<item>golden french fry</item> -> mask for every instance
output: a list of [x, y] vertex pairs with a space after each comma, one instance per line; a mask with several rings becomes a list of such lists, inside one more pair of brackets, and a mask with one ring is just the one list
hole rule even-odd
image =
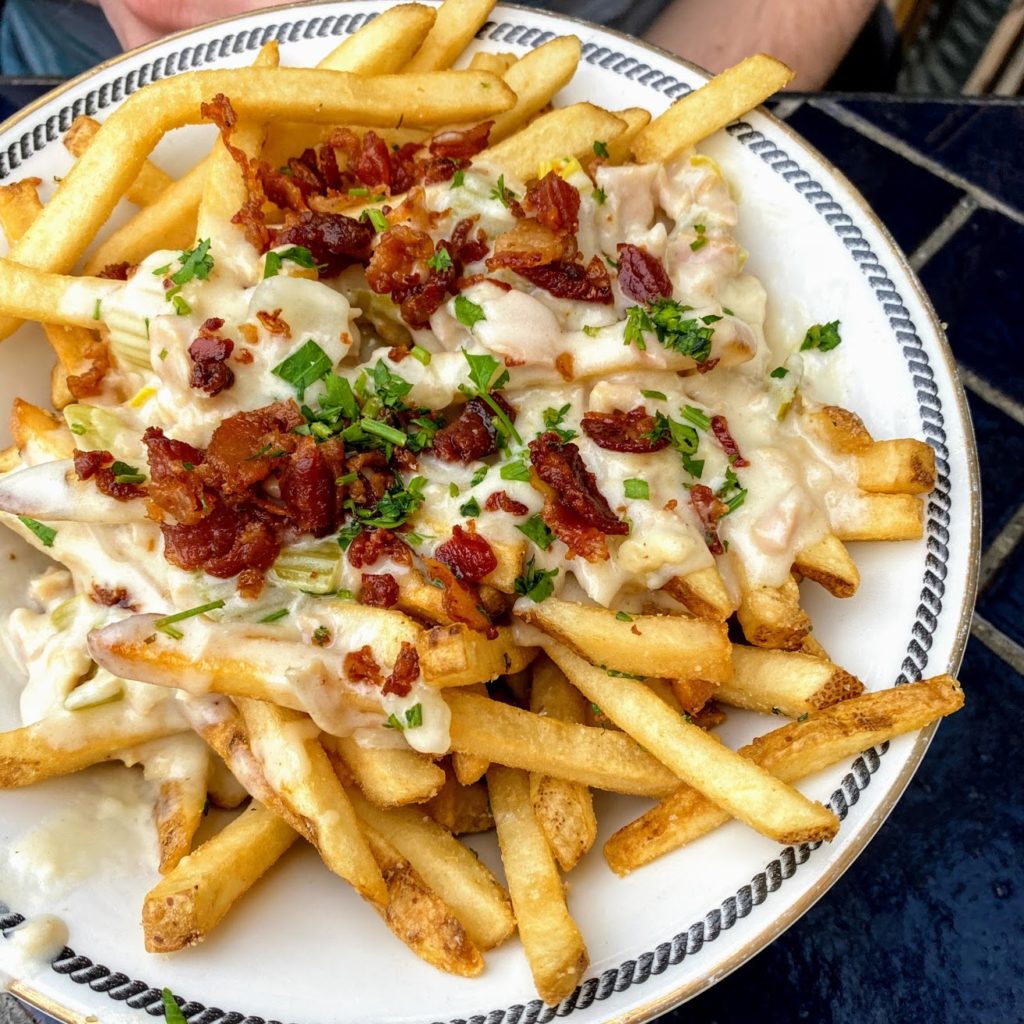
[[716, 566], [711, 566], [668, 581], [663, 588], [671, 596], [682, 604], [694, 615], [701, 618], [724, 621], [735, 611], [735, 605]]
[[860, 695], [864, 690], [863, 682], [830, 661], [798, 651], [773, 650], [755, 647], [735, 646], [733, 650], [733, 677], [719, 686], [714, 695], [716, 699], [733, 706], [795, 718]]
[[490, 681], [500, 675], [519, 671], [528, 666], [537, 653], [537, 647], [519, 647], [514, 641], [511, 627], [497, 627], [497, 635], [494, 640], [462, 623], [426, 629], [416, 640], [421, 672], [425, 682], [434, 687], [457, 687]]
[[468, 65], [471, 69], [488, 71], [501, 77], [517, 59], [514, 53], [493, 53], [486, 51], [479, 51], [472, 56]]
[[893, 494], [923, 494], [931, 491], [935, 484], [935, 451], [929, 444], [913, 439], [894, 439], [873, 442], [870, 446], [856, 454], [859, 487], [864, 491]]
[[565, 157], [581, 158], [593, 153], [594, 139], [615, 140], [625, 129], [625, 123], [611, 113], [588, 103], [579, 103], [568, 107], [553, 110], [536, 118], [517, 132], [485, 150], [476, 158], [475, 162], [488, 163], [521, 180], [535, 179], [542, 164]]
[[368, 799], [380, 807], [391, 807], [427, 801], [437, 794], [445, 782], [445, 774], [442, 768], [423, 755], [408, 749], [362, 747], [351, 737], [342, 738], [325, 736], [322, 741], [326, 749], [340, 757], [351, 776]]
[[673, 679], [670, 683], [672, 691], [681, 710], [692, 717], [700, 713], [711, 698], [716, 695], [721, 684], [707, 680]]
[[829, 518], [831, 527], [836, 536], [843, 541], [872, 540], [896, 541], [901, 540], [917, 540], [923, 536], [923, 500], [915, 495], [899, 493], [865, 493], [845, 495], [842, 500], [829, 509]]
[[787, 66], [766, 54], [758, 54], [746, 58], [736, 65], [717, 75], [700, 88], [680, 98], [664, 113], [657, 117], [636, 136], [632, 149], [638, 163], [667, 162], [759, 105], [790, 82], [795, 74]]
[[807, 406], [800, 416], [808, 426], [811, 432], [829, 448], [838, 453], [855, 454], [868, 449], [873, 443], [873, 438], [860, 418], [854, 413], [840, 406]]
[[[148, 159], [125, 193], [125, 198], [131, 202], [140, 206], [149, 206], [174, 183], [174, 179]], [[78, 157], [88, 148], [100, 127], [100, 123], [85, 114], [75, 118], [62, 140], [65, 147], [73, 156]]]
[[512, 63], [502, 74], [503, 79], [517, 96], [516, 104], [510, 110], [496, 116], [488, 138], [492, 147], [512, 135], [552, 101], [556, 94], [572, 79], [579, 62], [581, 49], [579, 39], [574, 36], [563, 36], [548, 41]]
[[173, 952], [199, 943], [211, 932], [233, 906], [293, 844], [298, 836], [290, 826], [255, 801], [238, 817], [182, 861], [147, 894], [143, 907], [142, 919], [146, 951], [161, 953]]
[[13, 245], [26, 231], [43, 207], [37, 191], [42, 182], [40, 178], [25, 178], [0, 187], [0, 223], [9, 245]]
[[589, 958], [581, 935], [567, 908], [561, 880], [546, 838], [534, 814], [528, 778], [524, 772], [494, 764], [488, 771], [487, 781], [494, 812], [500, 850], [521, 940], [539, 996], [550, 1005], [555, 1005], [573, 991], [588, 966]]
[[679, 777], [728, 812], [777, 842], [796, 843], [832, 838], [838, 829], [838, 820], [830, 810], [815, 803], [735, 753], [678, 714], [641, 683], [626, 679], [613, 679], [553, 641], [546, 646], [547, 653], [585, 697], [594, 702], [641, 745], [652, 752]]
[[[120, 286], [120, 282], [93, 277], [74, 277], [25, 266], [10, 259], [0, 259], [0, 309], [5, 317], [16, 317], [48, 324], [82, 328], [101, 326], [103, 300]], [[43, 220], [45, 212], [35, 222]]]
[[235, 809], [245, 802], [249, 795], [242, 783], [234, 776], [222, 758], [210, 749], [209, 756], [209, 770], [207, 780], [207, 788], [210, 801], [213, 806], [223, 809]]
[[827, 660], [831, 660], [827, 652], [820, 642], [810, 633], [802, 640], [800, 649], [803, 653]]
[[261, 764], [266, 779], [292, 813], [310, 823], [311, 838], [326, 866], [351, 884], [361, 896], [379, 907], [387, 906], [388, 891], [376, 862], [362, 835], [353, 809], [317, 737], [319, 731], [307, 717], [257, 700], [239, 699], [238, 704], [250, 737], [251, 749]]
[[495, 539], [490, 545], [497, 561], [496, 568], [482, 578], [481, 593], [487, 587], [492, 587], [506, 594], [515, 594], [515, 581], [522, 573], [526, 547], [525, 540], [509, 542]]
[[22, 787], [52, 777], [70, 774], [99, 763], [117, 759], [121, 750], [186, 731], [188, 725], [170, 699], [144, 716], [130, 709], [124, 701], [53, 714], [33, 724], [0, 734], [0, 788], [7, 789]]
[[481, 782], [464, 785], [460, 783], [454, 774], [447, 773], [444, 787], [424, 806], [431, 817], [455, 835], [471, 834], [491, 830], [494, 825], [485, 785]]
[[[451, 764], [455, 777], [462, 786], [467, 787], [480, 780], [485, 775], [490, 763], [489, 759], [477, 755], [455, 752], [451, 756]], [[486, 685], [481, 683], [466, 687], [464, 692], [472, 693], [486, 698], [488, 694]]]
[[789, 650], [797, 650], [811, 627], [810, 620], [800, 605], [798, 585], [792, 576], [779, 587], [760, 585], [743, 585], [737, 616], [745, 637], [752, 644], [757, 646]]
[[730, 672], [730, 647], [724, 623], [666, 615], [631, 615], [627, 621], [617, 617], [615, 612], [598, 606], [587, 606], [551, 597], [519, 613], [522, 618], [604, 669], [643, 676], [693, 678], [716, 680], [727, 678]]
[[496, 0], [447, 0], [436, 10], [436, 20], [420, 47], [405, 67], [406, 72], [428, 72], [450, 68], [486, 21], [494, 6]]
[[453, 713], [450, 728], [452, 749], [488, 757], [494, 762], [570, 780], [598, 789], [649, 796], [663, 795], [677, 786], [677, 778], [628, 736], [614, 731], [562, 722], [457, 690], [450, 690], [444, 695]]
[[835, 597], [844, 598], [852, 596], [859, 586], [860, 578], [856, 565], [840, 539], [829, 533], [818, 542], [798, 552], [793, 565], [794, 571], [822, 586]]
[[453, 837], [449, 831], [418, 808], [396, 808], [385, 810], [374, 806], [355, 790], [350, 790], [349, 795], [359, 818], [383, 836], [406, 859], [423, 880], [451, 909], [472, 941], [482, 950], [491, 949], [505, 941], [516, 929], [508, 894], [474, 853]]
[[10, 429], [13, 441], [18, 450], [22, 452], [35, 452], [54, 460], [70, 459], [75, 449], [73, 437], [60, 419], [51, 413], [18, 397], [13, 402], [10, 420]]
[[[597, 825], [591, 793], [585, 785], [530, 772], [530, 792], [534, 813], [563, 872], [571, 870], [590, 849], [596, 839]], [[530, 704], [531, 711], [560, 721], [585, 724], [587, 702], [547, 657], [534, 662]]]
[[[789, 784], [870, 747], [904, 733], [914, 731], [963, 707], [963, 694], [957, 681], [947, 675], [857, 697], [811, 715], [806, 721], [787, 724], [755, 740], [739, 752]], [[616, 832], [605, 844], [604, 853], [611, 869], [621, 876], [707, 833], [729, 820], [729, 815], [690, 787], [682, 787], [637, 819]]]
[[619, 165], [628, 161], [632, 144], [639, 132], [651, 122], [651, 114], [643, 108], [628, 108], [620, 111], [615, 111], [615, 116], [624, 122], [626, 127], [622, 134], [613, 140], [607, 143], [608, 155], [608, 163], [612, 165]]

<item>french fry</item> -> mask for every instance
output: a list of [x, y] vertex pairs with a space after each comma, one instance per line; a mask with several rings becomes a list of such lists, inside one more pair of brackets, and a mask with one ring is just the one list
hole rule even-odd
[[846, 495], [829, 510], [829, 518], [832, 531], [842, 541], [874, 540], [894, 541], [920, 539], [923, 535], [923, 500], [915, 495], [895, 493], [865, 493]]
[[620, 727], [682, 779], [731, 814], [777, 842], [798, 843], [832, 838], [838, 829], [838, 820], [829, 809], [814, 803], [720, 743], [667, 706], [643, 684], [627, 679], [612, 679], [558, 643], [546, 644], [547, 653], [585, 697], [598, 704]]
[[873, 444], [873, 438], [860, 418], [855, 413], [838, 406], [821, 406], [805, 405], [801, 418], [807, 425], [812, 433], [827, 447], [836, 453], [849, 454], [856, 454], [866, 450]]
[[[954, 713], [963, 705], [963, 694], [957, 681], [948, 675], [856, 697], [810, 715], [806, 721], [790, 723], [754, 740], [739, 753], [789, 784], [893, 737], [919, 729], [940, 717]], [[604, 853], [611, 869], [621, 876], [672, 850], [699, 838], [729, 820], [728, 815], [690, 787], [682, 787], [639, 818], [616, 832], [605, 844]]]
[[[489, 759], [477, 755], [455, 752], [451, 756], [451, 766], [457, 780], [463, 786], [469, 786], [481, 779], [485, 775], [490, 763]], [[472, 685], [465, 688], [464, 692], [472, 693], [486, 698], [488, 694], [486, 685], [481, 683]]]
[[512, 135], [552, 101], [557, 93], [572, 79], [579, 62], [581, 49], [579, 39], [574, 36], [563, 36], [548, 41], [512, 63], [502, 74], [503, 79], [516, 95], [516, 104], [510, 110], [496, 116], [489, 135], [489, 144], [493, 146]]
[[424, 806], [432, 818], [455, 835], [461, 835], [488, 831], [494, 827], [493, 818], [489, 804], [486, 787], [482, 782], [464, 785], [452, 774], [447, 772], [445, 786]]
[[24, 178], [0, 187], [0, 222], [9, 246], [21, 238], [43, 207], [37, 191], [42, 182], [40, 178]]
[[594, 139], [613, 140], [625, 131], [625, 123], [614, 115], [589, 103], [579, 103], [571, 106], [553, 110], [538, 117], [513, 135], [484, 150], [474, 162], [489, 163], [520, 179], [526, 180], [536, 177], [540, 166], [546, 162], [566, 157], [582, 158], [593, 151]]
[[789, 650], [798, 649], [811, 628], [810, 619], [800, 606], [799, 588], [792, 576], [779, 587], [747, 584], [743, 586], [737, 616], [745, 637], [752, 644], [757, 646]]
[[405, 67], [406, 72], [429, 72], [450, 68], [486, 21], [494, 6], [495, 0], [447, 0], [436, 10], [436, 20], [417, 51]]
[[554, 1005], [570, 994], [581, 979], [589, 963], [588, 954], [581, 935], [567, 908], [562, 883], [545, 835], [537, 820], [531, 803], [529, 782], [525, 772], [493, 764], [487, 777], [503, 864], [521, 939], [538, 993], [544, 1002]]
[[629, 159], [630, 151], [634, 140], [641, 130], [651, 122], [651, 114], [643, 108], [628, 108], [620, 111], [615, 111], [615, 116], [624, 122], [626, 126], [623, 133], [607, 144], [608, 154], [608, 163], [614, 166], [624, 163]]
[[755, 647], [735, 646], [733, 650], [733, 674], [730, 680], [719, 685], [714, 695], [716, 699], [732, 706], [797, 718], [859, 695], [864, 691], [863, 682], [830, 661], [797, 651], [773, 650]]
[[495, 540], [490, 545], [497, 562], [496, 567], [481, 579], [481, 593], [487, 587], [491, 587], [506, 594], [515, 594], [515, 581], [522, 573], [526, 547], [525, 540], [512, 542]]
[[173, 952], [199, 943], [216, 927], [232, 907], [298, 839], [297, 833], [276, 815], [254, 801], [241, 815], [183, 860], [148, 893], [143, 906], [142, 921], [147, 951], [158, 953]]
[[[586, 786], [536, 773], [529, 773], [530, 791], [533, 810], [562, 871], [569, 872], [591, 848], [596, 838], [597, 824], [591, 793]], [[530, 711], [561, 721], [582, 724], [586, 721], [586, 700], [571, 686], [557, 667], [546, 657], [534, 663], [530, 703]]]
[[[6, 317], [16, 317], [47, 324], [81, 328], [100, 326], [102, 301], [120, 286], [120, 282], [93, 277], [74, 277], [25, 266], [10, 259], [0, 259], [0, 308]], [[37, 221], [44, 219], [42, 214]]]
[[657, 117], [636, 136], [632, 149], [638, 163], [667, 162], [759, 105], [790, 82], [795, 74], [786, 65], [764, 54], [758, 54], [746, 58], [736, 65], [717, 75], [700, 88], [680, 98], [664, 113]]
[[246, 800], [249, 795], [246, 789], [231, 772], [222, 758], [211, 750], [209, 758], [210, 762], [207, 783], [208, 796], [212, 805], [222, 809], [236, 809]]
[[[125, 199], [142, 207], [150, 205], [174, 183], [174, 179], [149, 160], [146, 160], [135, 179], [125, 192]], [[75, 118], [62, 140], [66, 149], [75, 157], [81, 156], [92, 142], [101, 125], [93, 118], [86, 115], [81, 115]]]
[[318, 731], [306, 716], [256, 700], [240, 699], [238, 705], [250, 737], [251, 749], [261, 764], [267, 780], [292, 813], [306, 820], [311, 826], [311, 838], [326, 866], [351, 884], [361, 896], [379, 907], [387, 906], [388, 890], [376, 862], [362, 835], [354, 811], [317, 737]]
[[501, 77], [517, 59], [514, 53], [493, 53], [486, 51], [479, 51], [472, 56], [468, 65], [471, 69], [488, 71]]
[[669, 682], [681, 710], [691, 716], [695, 716], [703, 709], [710, 699], [716, 695], [721, 684], [706, 680], [682, 679], [674, 679]]
[[427, 801], [437, 794], [445, 782], [445, 774], [442, 768], [423, 755], [409, 749], [375, 748], [361, 747], [353, 738], [325, 737], [322, 742], [329, 754], [335, 754], [340, 757], [349, 773], [369, 800], [380, 807], [391, 807]]
[[669, 595], [682, 604], [694, 615], [700, 618], [724, 621], [735, 611], [735, 605], [716, 566], [711, 566], [668, 581], [663, 588]]
[[519, 614], [521, 618], [605, 669], [644, 676], [697, 678], [713, 680], [727, 679], [730, 672], [730, 650], [726, 626], [719, 622], [664, 615], [632, 615], [629, 621], [618, 619], [615, 612], [601, 607], [581, 605], [551, 597]]
[[450, 690], [444, 695], [453, 713], [450, 728], [452, 750], [488, 757], [494, 762], [570, 780], [598, 789], [649, 796], [663, 795], [677, 786], [677, 778], [628, 736], [613, 731], [562, 722], [457, 690]]
[[0, 734], [0, 789], [18, 788], [53, 777], [70, 774], [99, 763], [117, 759], [121, 750], [186, 731], [187, 725], [172, 701], [163, 702], [160, 713], [136, 714], [121, 701], [68, 712], [56, 713], [30, 725]]
[[800, 650], [804, 653], [827, 660], [831, 660], [827, 652], [820, 642], [810, 633], [801, 642]]
[[870, 446], [856, 454], [859, 487], [864, 491], [891, 494], [923, 494], [931, 491], [935, 484], [935, 451], [929, 444], [913, 439], [894, 439], [873, 442]]
[[822, 586], [835, 597], [844, 598], [852, 596], [857, 590], [860, 580], [859, 572], [853, 560], [840, 539], [831, 534], [827, 534], [821, 540], [798, 552], [792, 568], [804, 577], [812, 580]]
[[427, 885], [450, 907], [472, 941], [482, 950], [491, 949], [505, 941], [516, 930], [509, 895], [482, 862], [447, 830], [418, 808], [397, 808], [386, 810], [376, 807], [355, 790], [350, 790], [349, 795], [359, 819], [381, 834], [406, 859]]
[[19, 452], [26, 455], [39, 455], [52, 460], [70, 459], [74, 450], [73, 438], [63, 422], [51, 413], [17, 397], [13, 403], [9, 425], [13, 441]]
[[447, 626], [437, 626], [420, 634], [416, 642], [423, 679], [429, 685], [436, 687], [457, 687], [490, 681], [500, 675], [517, 672], [528, 666], [537, 653], [537, 647], [519, 647], [514, 641], [511, 627], [497, 627], [497, 636], [493, 639], [460, 623]]

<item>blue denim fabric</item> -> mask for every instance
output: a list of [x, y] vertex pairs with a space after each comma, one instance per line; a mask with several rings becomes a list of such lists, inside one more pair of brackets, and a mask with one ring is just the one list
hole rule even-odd
[[11, 76], [73, 76], [120, 52], [121, 47], [101, 10], [80, 0], [7, 0], [0, 15], [0, 74]]

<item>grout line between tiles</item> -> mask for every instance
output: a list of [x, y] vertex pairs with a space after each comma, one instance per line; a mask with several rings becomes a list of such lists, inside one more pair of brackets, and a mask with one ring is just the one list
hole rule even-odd
[[961, 381], [964, 386], [989, 404], [997, 408], [1019, 424], [1024, 425], [1024, 407], [1019, 403], [970, 369], [958, 362], [958, 370]]
[[960, 175], [953, 172], [934, 159], [925, 155], [909, 144], [880, 128], [865, 118], [846, 109], [838, 102], [825, 99], [809, 100], [812, 106], [826, 113], [841, 123], [905, 158], [910, 162], [927, 170], [936, 176], [962, 189], [975, 199], [979, 206], [999, 212], [1019, 224], [1024, 224], [1024, 213], [999, 199]]
[[1014, 549], [1024, 534], [1024, 504], [1017, 510], [996, 536], [982, 556], [979, 572], [978, 589], [981, 593], [988, 583]]
[[975, 612], [972, 625], [972, 635], [1019, 673], [1024, 675], [1024, 648], [1003, 633], [982, 616]]
[[909, 257], [909, 262], [914, 271], [918, 272], [959, 230], [967, 221], [972, 213], [978, 208], [978, 202], [971, 196], [963, 196], [946, 217], [914, 251]]

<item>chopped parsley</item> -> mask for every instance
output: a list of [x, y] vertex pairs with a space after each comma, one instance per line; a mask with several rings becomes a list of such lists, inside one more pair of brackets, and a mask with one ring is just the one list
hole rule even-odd
[[258, 620], [259, 624], [268, 624], [273, 623], [282, 619], [288, 615], [290, 610], [287, 608], [281, 608], [273, 612], [269, 613]]
[[451, 184], [450, 189], [455, 189], [464, 185], [465, 171], [460, 169], [455, 172], [451, 180]]
[[827, 352], [835, 348], [842, 342], [839, 331], [840, 321], [836, 320], [825, 324], [814, 324], [807, 330], [799, 351], [815, 350]]
[[172, 304], [176, 314], [182, 316], [187, 315], [191, 313], [191, 307], [181, 294], [168, 295]]
[[[509, 373], [498, 360], [489, 355], [473, 355], [463, 349], [463, 354], [469, 366], [469, 377], [473, 387], [461, 384], [458, 389], [468, 397], [479, 397], [488, 405], [494, 415], [497, 428], [506, 440], [512, 438], [521, 445], [522, 439], [511, 420], [505, 411], [492, 396], [492, 392], [501, 389], [509, 380]], [[456, 298], [456, 308], [461, 297]]]
[[473, 475], [470, 482], [472, 487], [475, 487], [485, 479], [489, 471], [490, 467], [487, 465], [483, 465], [476, 470]]
[[693, 458], [699, 447], [699, 437], [694, 427], [681, 423], [659, 412], [655, 417], [655, 426], [650, 434], [651, 440], [659, 440], [668, 435], [672, 447], [680, 454], [684, 470], [693, 477], [700, 480], [706, 460]]
[[163, 1005], [165, 1024], [187, 1024], [186, 1019], [169, 988], [163, 988], [161, 995]]
[[697, 236], [695, 240], [689, 244], [692, 251], [698, 251], [706, 245], [708, 240], [706, 236], [706, 227], [702, 224], [694, 224], [694, 230]]
[[57, 534], [57, 530], [38, 521], [28, 516], [19, 515], [18, 518], [24, 526], [28, 529], [39, 539], [43, 546], [48, 548], [52, 547]]
[[337, 537], [337, 541], [342, 550], [346, 551], [351, 544], [362, 531], [362, 525], [357, 522], [350, 522], [339, 530]]
[[225, 607], [224, 599], [219, 599], [160, 618], [153, 624], [156, 629], [175, 639], [181, 639], [184, 635], [181, 631], [175, 628], [174, 624], [181, 621]]
[[595, 140], [593, 144], [593, 150], [596, 156], [605, 159], [609, 159], [609, 153], [606, 141]]
[[399, 481], [381, 497], [376, 506], [372, 508], [358, 507], [350, 502], [346, 504], [361, 525], [389, 529], [393, 529], [403, 524], [418, 510], [424, 499], [423, 491], [427, 481], [423, 476], [416, 476], [406, 485]]
[[631, 306], [627, 311], [626, 327], [624, 333], [624, 345], [634, 344], [641, 351], [646, 350], [646, 342], [644, 338], [644, 331], [654, 331], [654, 326], [647, 313], [641, 306]]
[[783, 366], [779, 366], [772, 370], [769, 376], [775, 379], [783, 379], [789, 374], [789, 370]]
[[639, 681], [646, 681], [646, 676], [609, 668], [605, 665], [600, 666], [610, 677], [619, 678], [624, 678]]
[[170, 275], [170, 280], [179, 288], [193, 279], [206, 280], [214, 267], [214, 260], [209, 251], [211, 243], [209, 238], [200, 241], [194, 249], [183, 251], [178, 258], [181, 265], [180, 269]]
[[591, 193], [592, 197], [598, 205], [604, 205], [607, 198], [606, 192], [601, 188], [596, 188]]
[[461, 492], [459, 486], [454, 482], [449, 483], [449, 493], [450, 497], [454, 498], [459, 496]]
[[544, 522], [539, 514], [534, 514], [523, 524], [516, 524], [516, 528], [538, 547], [545, 551], [550, 548], [555, 538], [554, 534]]
[[86, 433], [86, 427], [82, 424], [77, 422], [69, 424], [69, 428], [74, 435], [82, 435]]
[[471, 497], [467, 502], [460, 506], [459, 511], [462, 516], [469, 518], [475, 518], [480, 516], [481, 512], [481, 508], [479, 503], [475, 497]]
[[348, 380], [333, 373], [328, 373], [323, 378], [326, 390], [319, 400], [321, 411], [334, 420], [343, 417], [348, 420], [355, 420], [359, 414], [359, 409], [351, 386]]
[[282, 267], [283, 262], [287, 260], [307, 269], [316, 269], [318, 265], [309, 249], [302, 246], [293, 246], [285, 250], [278, 252], [272, 250], [267, 252], [265, 257], [264, 280], [278, 275]]
[[535, 558], [531, 557], [525, 567], [524, 574], [516, 579], [514, 584], [516, 593], [525, 596], [538, 603], [542, 602], [552, 595], [554, 588], [553, 580], [559, 573], [559, 569], [547, 570], [535, 568]]
[[561, 427], [564, 418], [571, 408], [571, 404], [566, 403], [557, 410], [551, 407], [546, 408], [542, 413], [545, 430], [556, 433], [563, 443], [567, 443], [577, 436], [577, 432]]
[[680, 413], [683, 418], [701, 430], [706, 431], [710, 429], [711, 425], [711, 420], [704, 411], [696, 407], [687, 404], [680, 409]]
[[584, 325], [582, 328], [583, 333], [589, 337], [596, 337], [599, 333], [602, 327], [594, 325]]
[[390, 714], [385, 723], [385, 728], [400, 730], [419, 727], [423, 725], [423, 718], [422, 705], [418, 703], [404, 711], [404, 722], [394, 713]]
[[491, 190], [489, 194], [489, 198], [494, 199], [502, 203], [507, 209], [511, 202], [515, 201], [517, 197], [515, 192], [507, 188], [504, 181], [504, 176], [500, 175], [495, 185]]
[[330, 372], [332, 365], [330, 358], [314, 340], [310, 339], [281, 363], [273, 368], [271, 372], [294, 387], [301, 399], [307, 387]]
[[657, 400], [667, 401], [667, 395], [660, 391], [648, 389], [641, 390], [642, 397], [643, 396], [650, 399]]
[[110, 468], [115, 478], [115, 482], [122, 484], [141, 484], [146, 480], [146, 476], [140, 472], [138, 468], [129, 465], [120, 461], [114, 461]]
[[471, 330], [476, 323], [487, 319], [482, 307], [461, 294], [455, 297], [454, 308], [456, 319]]
[[746, 488], [743, 488], [732, 467], [727, 467], [724, 481], [715, 496], [726, 503], [728, 510], [725, 515], [731, 514], [742, 505], [748, 492]]
[[382, 359], [379, 359], [371, 371], [370, 375], [373, 381], [375, 394], [386, 407], [399, 409], [403, 408], [403, 400], [412, 389], [413, 385], [397, 374], [390, 371]]
[[329, 628], [324, 625], [317, 626], [312, 635], [312, 641], [314, 645], [322, 647], [326, 646], [332, 641], [332, 634]]
[[530, 471], [521, 458], [514, 461], [503, 464], [500, 470], [500, 479], [527, 482], [530, 480]]
[[434, 254], [428, 259], [427, 264], [431, 269], [439, 271], [444, 271], [449, 269], [454, 265], [450, 254], [446, 247], [442, 246], [436, 250]]
[[623, 484], [625, 497], [631, 499], [649, 500], [649, 486], [647, 482], [643, 480], [635, 478], [625, 479]]
[[405, 447], [409, 437], [401, 430], [381, 421], [365, 417], [359, 421], [359, 426], [365, 433], [379, 438], [390, 444]]
[[91, 318], [95, 321], [99, 321], [101, 318], [101, 299], [97, 298], [95, 302], [94, 310]]
[[618, 611], [615, 616], [616, 620], [624, 622], [632, 623], [634, 621], [632, 616], [627, 613], [623, 611]]

